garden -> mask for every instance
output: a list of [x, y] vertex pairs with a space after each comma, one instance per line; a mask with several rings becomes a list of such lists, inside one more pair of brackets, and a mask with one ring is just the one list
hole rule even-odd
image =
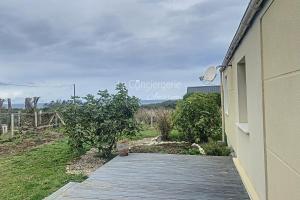
[[[118, 84], [116, 87], [116, 93], [111, 94], [106, 91], [101, 91], [96, 95], [88, 95], [83, 98], [76, 98], [72, 104], [63, 107], [62, 112], [66, 123], [65, 130], [72, 148], [76, 153], [81, 154], [87, 149], [93, 148], [97, 149], [98, 155], [104, 158], [112, 157], [116, 152], [116, 147], [120, 144], [125, 144], [130, 147], [130, 152], [151, 152], [180, 153], [219, 156], [228, 156], [230, 152], [225, 143], [221, 142], [222, 137], [221, 120], [221, 100], [219, 94], [208, 94], [196, 93], [184, 96], [183, 100], [179, 100], [176, 104], [175, 109], [170, 107], [164, 107], [144, 108], [139, 106], [139, 99], [128, 95], [128, 91], [124, 84]], [[150, 132], [153, 137], [148, 143], [142, 142], [143, 144], [134, 146], [130, 145], [130, 141], [147, 137], [140, 134]]]
[[118, 154], [137, 153], [153, 153], [184, 154], [204, 156], [230, 156], [230, 150], [222, 140], [220, 94], [204, 94], [196, 93], [184, 96], [182, 100], [174, 101], [170, 103], [154, 106], [141, 106], [138, 98], [129, 95], [127, 89], [124, 84], [117, 84], [115, 94], [107, 91], [100, 91], [95, 95], [88, 95], [84, 97], [75, 97], [72, 101], [60, 102], [55, 102], [48, 105], [47, 112], [59, 113], [64, 122], [60, 127], [16, 133], [13, 138], [0, 137], [0, 167], [2, 171], [0, 179], [0, 199], [42, 199], [70, 181], [82, 181], [91, 173]]

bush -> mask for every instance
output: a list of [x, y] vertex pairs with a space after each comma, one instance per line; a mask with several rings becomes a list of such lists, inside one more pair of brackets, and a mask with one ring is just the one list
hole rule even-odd
[[231, 152], [231, 150], [225, 145], [227, 144], [217, 142], [215, 141], [211, 141], [207, 143], [200, 146], [205, 150], [206, 155], [217, 156], [229, 156]]
[[210, 94], [194, 93], [178, 103], [173, 118], [174, 124], [180, 133], [182, 133], [187, 141], [194, 143], [194, 142], [199, 143], [208, 142], [208, 139], [211, 138], [217, 140], [221, 138], [221, 113], [219, 104], [218, 95], [214, 94]]
[[80, 102], [76, 100], [76, 103], [71, 103], [65, 106], [63, 110], [61, 111], [63, 115], [64, 119], [64, 121], [66, 124], [64, 128], [68, 136], [68, 142], [72, 149], [72, 150], [78, 154], [82, 154], [84, 151], [84, 144], [88, 139], [85, 133], [86, 130], [83, 128], [81, 120], [84, 116], [83, 112], [84, 110], [81, 102]]
[[48, 103], [44, 104], [42, 110], [46, 112], [53, 112], [57, 111], [59, 112], [66, 106], [73, 102], [74, 101], [68, 100], [69, 101], [63, 100], [55, 100], [57, 101], [52, 101]]
[[[204, 94], [205, 95], [207, 95], [210, 99], [211, 97], [211, 100], [215, 101], [220, 108], [221, 106], [221, 95], [218, 93], [212, 93], [208, 94]], [[183, 96], [183, 100], [184, 100], [191, 96], [195, 94], [195, 93], [188, 93]], [[204, 93], [196, 93], [198, 94], [202, 94]]]
[[169, 135], [172, 129], [172, 125], [171, 118], [172, 112], [171, 110], [160, 108], [162, 109], [157, 109], [156, 112], [157, 128], [161, 135], [161, 139], [164, 141], [169, 140]]
[[116, 94], [109, 94], [107, 90], [103, 91], [99, 91], [97, 96], [88, 95], [80, 101], [76, 100], [76, 103], [68, 105], [63, 112], [66, 125], [66, 131], [69, 137], [69, 142], [73, 149], [79, 152], [83, 150], [84, 145], [88, 145], [92, 147], [96, 147], [99, 151], [100, 155], [104, 157], [109, 157], [118, 139], [122, 137], [135, 135], [140, 128], [134, 118], [134, 114], [138, 110], [139, 104], [137, 97], [130, 97], [124, 84], [118, 84], [116, 87]]

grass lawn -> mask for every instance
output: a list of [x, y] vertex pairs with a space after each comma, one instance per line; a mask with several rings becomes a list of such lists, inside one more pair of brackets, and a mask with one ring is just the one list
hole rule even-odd
[[133, 140], [140, 140], [146, 138], [151, 138], [155, 137], [159, 135], [159, 132], [154, 128], [148, 128], [146, 129], [139, 132], [141, 133], [139, 133], [135, 136], [133, 136], [126, 139]]
[[[140, 140], [146, 138], [151, 138], [159, 136], [161, 134], [154, 128], [145, 128], [147, 129], [143, 130], [135, 136], [133, 136], [126, 139], [135, 140]], [[171, 141], [182, 141], [182, 137], [178, 131], [177, 130], [173, 130], [170, 132], [170, 136], [169, 136]]]
[[31, 150], [27, 152], [13, 155], [0, 156], [0, 168], [1, 172], [0, 179], [0, 199], [3, 200], [9, 199], [10, 200], [25, 200], [30, 199], [35, 200], [42, 199], [58, 189], [69, 181], [81, 181], [86, 178], [82, 175], [75, 176], [66, 174], [65, 171], [66, 164], [74, 158], [74, 155], [70, 152], [68, 144], [65, 140], [60, 140], [51, 144], [47, 144]]

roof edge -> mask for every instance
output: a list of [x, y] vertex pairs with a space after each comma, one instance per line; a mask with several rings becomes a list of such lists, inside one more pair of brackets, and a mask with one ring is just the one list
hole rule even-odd
[[227, 67], [227, 65], [228, 65], [240, 43], [244, 37], [252, 23], [256, 16], [256, 15], [261, 8], [262, 4], [265, 0], [251, 0], [248, 6], [240, 23], [238, 28], [230, 45], [222, 64], [223, 67]]

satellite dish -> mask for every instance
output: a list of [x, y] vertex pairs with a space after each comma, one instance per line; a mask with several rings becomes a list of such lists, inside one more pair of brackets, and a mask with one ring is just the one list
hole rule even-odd
[[212, 66], [210, 67], [205, 71], [204, 75], [199, 77], [200, 80], [204, 82], [210, 82], [214, 81], [215, 78], [217, 74], [217, 70], [216, 67]]

